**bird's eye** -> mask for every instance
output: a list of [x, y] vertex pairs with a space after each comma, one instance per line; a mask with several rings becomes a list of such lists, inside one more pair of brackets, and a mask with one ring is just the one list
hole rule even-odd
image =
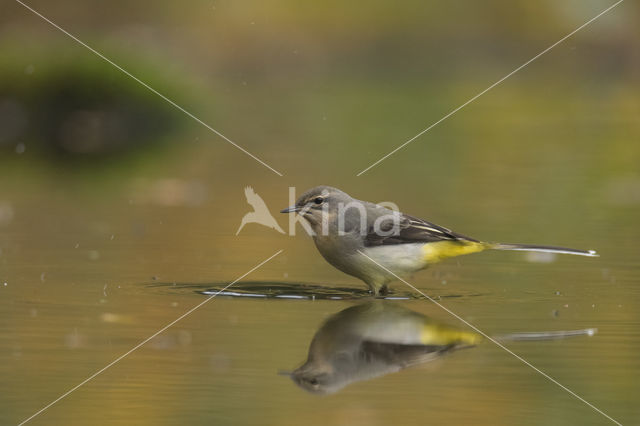
[[323, 203], [324, 202], [324, 198], [320, 197], [317, 197], [313, 200], [315, 204], [319, 205]]
[[313, 385], [314, 386], [318, 385], [318, 380], [316, 378], [312, 378], [308, 380], [309, 384]]

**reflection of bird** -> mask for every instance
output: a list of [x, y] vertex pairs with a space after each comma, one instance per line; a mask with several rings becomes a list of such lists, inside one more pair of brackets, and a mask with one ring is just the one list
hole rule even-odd
[[[298, 386], [312, 393], [321, 394], [333, 393], [352, 383], [368, 380], [437, 359], [455, 350], [474, 346], [484, 339], [478, 334], [446, 325], [417, 312], [412, 311], [401, 305], [382, 300], [375, 300], [350, 307], [330, 317], [315, 334], [310, 346], [307, 361], [300, 367], [288, 374]], [[508, 334], [493, 338], [502, 341], [526, 341], [547, 340], [594, 334], [596, 329], [583, 330]]]
[[456, 349], [473, 346], [482, 340], [481, 336], [439, 323], [421, 314], [387, 301], [377, 300], [348, 308], [330, 317], [316, 333], [309, 348], [308, 359], [303, 365], [292, 372], [291, 377], [296, 384], [310, 392], [320, 394], [333, 393], [353, 382], [367, 380], [398, 371], [404, 368], [430, 361]]
[[246, 214], [243, 217], [239, 228], [236, 234], [237, 236], [246, 223], [257, 223], [276, 230], [281, 233], [285, 233], [284, 232], [271, 214], [262, 198], [256, 193], [254, 191], [252, 187], [245, 187], [245, 195], [248, 203], [253, 207], [254, 211]]
[[387, 293], [387, 283], [425, 268], [446, 258], [483, 251], [489, 249], [560, 253], [587, 256], [597, 256], [596, 251], [524, 244], [510, 244], [482, 242], [421, 219], [400, 213], [372, 203], [355, 199], [337, 188], [319, 186], [308, 191], [297, 200], [296, 204], [281, 212], [301, 214], [315, 233], [313, 237], [316, 247], [324, 258], [337, 269], [363, 280], [375, 295]]

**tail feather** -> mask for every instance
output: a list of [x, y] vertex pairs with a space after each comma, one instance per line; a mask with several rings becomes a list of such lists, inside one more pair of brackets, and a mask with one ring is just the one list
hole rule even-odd
[[540, 252], [564, 254], [568, 254], [595, 257], [599, 256], [595, 250], [582, 250], [560, 247], [536, 245], [522, 244], [512, 244], [497, 243], [493, 244], [489, 244], [489, 248], [499, 250], [527, 251]]
[[501, 342], [514, 341], [531, 341], [550, 340], [561, 339], [579, 336], [593, 336], [598, 332], [597, 328], [590, 328], [586, 329], [563, 331], [539, 332], [531, 332], [513, 333], [495, 336], [493, 338]]

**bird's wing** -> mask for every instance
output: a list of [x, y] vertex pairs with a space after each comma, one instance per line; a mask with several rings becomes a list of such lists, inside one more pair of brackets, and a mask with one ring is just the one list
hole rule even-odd
[[248, 203], [253, 207], [256, 212], [261, 211], [269, 211], [265, 203], [259, 195], [254, 191], [252, 187], [249, 186], [245, 188], [245, 195]]
[[379, 223], [380, 234], [372, 225], [368, 230], [365, 240], [365, 246], [374, 246], [400, 244], [415, 243], [423, 243], [443, 241], [465, 241], [478, 242], [477, 240], [452, 231], [451, 230], [424, 220], [407, 215], [401, 214], [399, 218], [397, 230], [389, 235], [384, 235], [393, 229], [394, 224], [394, 220], [390, 218]]
[[361, 346], [361, 358], [366, 361], [370, 362], [375, 361], [379, 363], [396, 366], [401, 369], [431, 361], [441, 356], [458, 348], [457, 344], [443, 345], [409, 345], [403, 344], [383, 343], [371, 341], [364, 341]]

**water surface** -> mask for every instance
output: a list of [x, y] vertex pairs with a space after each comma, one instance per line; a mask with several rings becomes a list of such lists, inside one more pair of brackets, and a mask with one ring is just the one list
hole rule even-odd
[[[230, 424], [308, 425], [517, 424], [611, 424], [605, 417], [490, 342], [377, 378], [354, 382], [331, 396], [306, 393], [280, 372], [294, 370], [304, 363], [312, 337], [329, 317], [370, 297], [362, 283], [339, 272], [324, 262], [300, 227], [294, 237], [251, 223], [235, 234], [248, 207], [243, 188], [252, 186], [287, 231], [287, 218], [275, 212], [289, 205], [289, 186], [300, 192], [320, 184], [333, 185], [370, 202], [393, 201], [404, 211], [477, 238], [492, 241], [556, 245], [597, 250], [601, 257], [531, 257], [521, 253], [487, 252], [451, 260], [407, 278], [412, 285], [488, 334], [598, 328], [596, 336], [549, 341], [507, 342], [508, 348], [623, 424], [640, 424], [640, 262], [640, 172], [636, 6], [628, 1], [365, 174], [355, 177], [361, 170], [602, 10], [592, 2], [525, 6], [516, 2], [415, 4], [390, 10], [385, 1], [370, 7], [316, 3], [308, 9], [287, 1], [202, 4], [176, 8], [174, 2], [139, 2], [102, 13], [103, 4], [83, 7], [37, 5], [48, 15], [154, 84], [161, 80], [179, 103], [285, 174], [279, 177], [187, 117], [138, 149], [107, 157], [53, 152], [36, 136], [44, 123], [36, 116], [22, 122], [28, 131], [12, 142], [4, 125], [0, 139], [0, 424], [18, 424], [52, 401], [279, 250], [281, 254], [156, 337], [33, 419], [31, 425]], [[0, 18], [7, 45], [12, 45], [12, 76], [0, 87], [34, 87], [32, 78], [47, 83], [52, 55], [70, 67], [89, 54], [16, 5]], [[435, 304], [397, 282], [389, 301], [453, 327], [466, 326]], [[142, 88], [121, 91], [125, 77], [99, 60], [88, 65], [87, 92], [144, 96]], [[32, 96], [10, 92], [14, 106]], [[135, 105], [164, 102], [154, 96]]]

